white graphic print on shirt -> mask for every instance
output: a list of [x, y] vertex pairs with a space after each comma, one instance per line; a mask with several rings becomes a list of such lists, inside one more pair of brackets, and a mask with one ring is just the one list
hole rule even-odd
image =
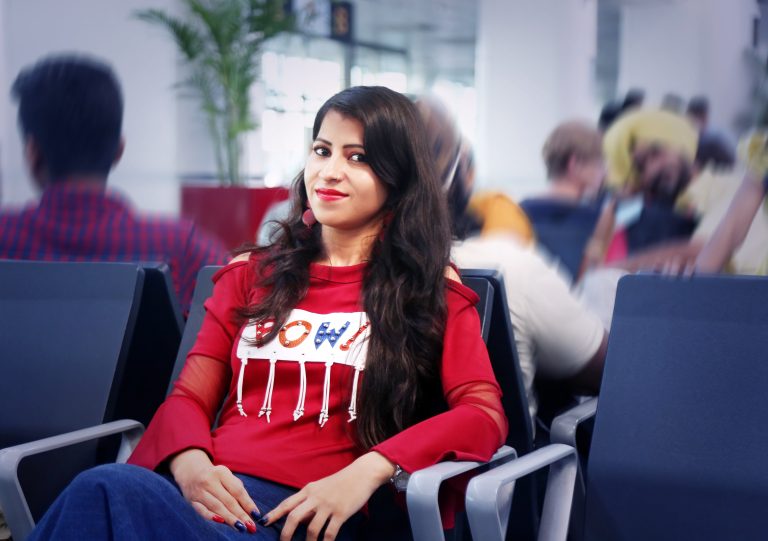
[[364, 369], [370, 332], [368, 318], [364, 312], [319, 314], [295, 308], [276, 337], [265, 344], [260, 343], [259, 338], [271, 330], [271, 322], [258, 323], [252, 319], [244, 329], [237, 347], [237, 356], [241, 362], [237, 388], [237, 405], [240, 415], [247, 416], [242, 406], [242, 389], [245, 369], [250, 359], [267, 360], [271, 364], [263, 403], [258, 416], [265, 415], [270, 422], [271, 402], [277, 362], [297, 362], [300, 366], [300, 386], [297, 404], [293, 414], [294, 421], [303, 416], [306, 393], [306, 374], [305, 363], [323, 363], [325, 367], [322, 408], [317, 422], [323, 427], [328, 419], [331, 371], [333, 364], [342, 364], [355, 368], [349, 410], [350, 422], [356, 418], [356, 398], [359, 374]]

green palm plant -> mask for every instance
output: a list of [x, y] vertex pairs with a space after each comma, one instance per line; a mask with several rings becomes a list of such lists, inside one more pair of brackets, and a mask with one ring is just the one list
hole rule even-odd
[[184, 20], [159, 9], [138, 10], [135, 15], [138, 19], [164, 27], [172, 36], [190, 70], [190, 77], [179, 84], [183, 87], [190, 89], [199, 99], [207, 120], [209, 132], [213, 142], [218, 175], [222, 183], [232, 185], [241, 184], [240, 166], [242, 151], [242, 135], [258, 126], [250, 113], [250, 88], [259, 76], [261, 50], [265, 41], [282, 32], [293, 29], [293, 18], [285, 14], [282, 0], [182, 0], [188, 13]]

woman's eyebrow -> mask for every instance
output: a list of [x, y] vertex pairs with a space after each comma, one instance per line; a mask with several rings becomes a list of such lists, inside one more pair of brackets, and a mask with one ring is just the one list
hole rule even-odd
[[[355, 143], [351, 143], [349, 144], [343, 145], [343, 148], [357, 148], [364, 149], [364, 145]], [[325, 139], [318, 137], [315, 140], [315, 142], [319, 142], [327, 145], [332, 146], [331, 142]]]

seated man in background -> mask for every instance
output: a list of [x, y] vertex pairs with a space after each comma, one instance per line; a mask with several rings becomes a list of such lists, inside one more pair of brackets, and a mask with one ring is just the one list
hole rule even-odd
[[25, 160], [34, 183], [43, 192], [39, 203], [15, 212], [0, 212], [0, 258], [36, 260], [83, 261], [167, 262], [184, 313], [188, 310], [197, 273], [203, 265], [224, 265], [229, 257], [221, 244], [198, 230], [192, 222], [167, 218], [141, 217], [135, 214], [123, 198], [106, 190], [107, 178], [111, 170], [120, 160], [124, 147], [122, 135], [123, 99], [118, 81], [109, 66], [93, 59], [77, 56], [53, 56], [21, 71], [12, 87], [12, 96], [19, 101], [18, 120], [23, 139]]
[[[747, 166], [743, 180], [736, 190], [726, 212], [700, 253], [696, 262], [696, 271], [710, 273], [729, 270], [745, 274], [768, 275], [768, 254], [766, 218], [768, 214], [768, 148], [768, 135], [763, 131], [754, 133], [744, 139], [740, 145], [739, 152], [741, 161]], [[752, 246], [746, 246], [750, 240]]]
[[683, 116], [660, 110], [639, 110], [623, 115], [605, 134], [603, 147], [608, 171], [607, 183], [623, 201], [619, 202], [616, 212], [616, 227], [607, 251], [607, 261], [617, 261], [668, 241], [686, 242], [696, 227], [696, 218], [680, 212], [675, 208], [676, 201], [693, 178], [693, 162], [697, 148], [698, 136], [690, 122]]
[[531, 220], [538, 242], [561, 261], [574, 280], [578, 277], [586, 244], [593, 232], [600, 213], [600, 203], [598, 196], [605, 174], [602, 152], [602, 136], [596, 129], [585, 122], [577, 121], [568, 121], [557, 126], [547, 139], [542, 150], [550, 187], [544, 194], [523, 200], [520, 205]]
[[722, 168], [732, 168], [735, 163], [735, 153], [732, 143], [723, 133], [713, 130], [709, 125], [709, 100], [704, 96], [694, 96], [689, 102], [685, 113], [699, 132], [699, 141], [695, 159], [697, 169], [703, 169], [707, 167]]
[[607, 341], [607, 332], [598, 318], [583, 307], [570, 288], [569, 281], [528, 242], [511, 232], [479, 235], [482, 224], [471, 224], [478, 217], [466, 214], [471, 189], [466, 180], [473, 177], [462, 160], [462, 140], [452, 117], [442, 104], [430, 98], [420, 98], [416, 104], [426, 125], [433, 159], [447, 195], [456, 241], [452, 249], [452, 258], [459, 267], [497, 269], [502, 274], [532, 421], [536, 426], [539, 401], [533, 384], [536, 376], [567, 383], [574, 392], [596, 394], [599, 390]]

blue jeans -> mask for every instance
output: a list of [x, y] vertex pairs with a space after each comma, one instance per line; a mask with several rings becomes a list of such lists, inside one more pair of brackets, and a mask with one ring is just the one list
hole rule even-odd
[[[54, 503], [36, 527], [29, 540], [85, 541], [182, 540], [188, 541], [205, 540], [224, 541], [229, 539], [278, 540], [280, 531], [278, 526], [266, 527], [258, 526], [255, 534], [241, 533], [230, 526], [202, 518], [183, 497], [178, 487], [172, 479], [140, 467], [122, 464], [109, 464], [91, 469], [78, 475]], [[236, 474], [240, 478], [259, 509], [265, 514], [293, 493], [295, 489], [244, 475]], [[362, 515], [358, 513], [346, 522], [337, 537], [338, 541], [351, 541], [357, 538]], [[304, 540], [307, 530], [302, 527], [295, 533], [294, 540]]]

